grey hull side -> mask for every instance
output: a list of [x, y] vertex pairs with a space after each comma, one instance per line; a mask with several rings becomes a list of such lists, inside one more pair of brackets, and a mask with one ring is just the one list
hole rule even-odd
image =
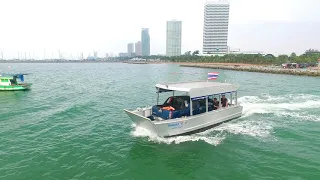
[[131, 119], [136, 125], [144, 128], [155, 133], [161, 137], [167, 137], [195, 133], [199, 131], [207, 129], [211, 127], [233, 119], [241, 117], [243, 106], [233, 106], [227, 108], [213, 111], [193, 116], [186, 117], [182, 118], [178, 118], [170, 120], [158, 121], [151, 121], [138, 113], [133, 111], [129, 111], [125, 110], [128, 115]]

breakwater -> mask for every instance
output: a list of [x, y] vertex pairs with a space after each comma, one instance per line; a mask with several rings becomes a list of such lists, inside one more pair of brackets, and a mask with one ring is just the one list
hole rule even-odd
[[147, 64], [151, 62], [143, 61], [125, 61], [122, 63], [133, 64]]
[[0, 60], [0, 63], [119, 63], [122, 61], [110, 60]]
[[184, 67], [188, 67], [207, 68], [217, 69], [232, 70], [238, 71], [257, 72], [265, 73], [280, 74], [297, 75], [304, 76], [320, 76], [320, 70], [314, 69], [284, 69], [280, 67], [274, 66], [250, 66], [230, 65], [212, 64], [206, 63], [181, 63], [180, 66]]

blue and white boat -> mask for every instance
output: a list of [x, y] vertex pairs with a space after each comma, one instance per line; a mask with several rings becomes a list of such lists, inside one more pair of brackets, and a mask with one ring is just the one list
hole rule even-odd
[[[238, 102], [237, 98], [238, 94], [237, 93], [239, 86], [227, 83], [204, 81], [199, 81], [195, 82], [171, 83], [156, 84], [156, 88], [158, 97], [157, 100], [157, 105], [145, 108], [138, 108], [134, 110], [124, 110], [135, 124], [156, 134], [161, 137], [167, 137], [194, 133], [205, 130], [222, 123], [240, 117], [242, 114], [243, 107]], [[163, 104], [159, 104], [159, 94], [171, 92], [172, 94]], [[175, 96], [175, 92], [178, 92], [184, 95]], [[229, 97], [229, 99], [225, 99], [225, 95]]]

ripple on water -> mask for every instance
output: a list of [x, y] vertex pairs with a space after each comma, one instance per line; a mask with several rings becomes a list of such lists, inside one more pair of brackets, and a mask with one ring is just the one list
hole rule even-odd
[[62, 64], [14, 64], [20, 70], [28, 70], [35, 75], [29, 78], [34, 85], [32, 90], [27, 92], [0, 93], [0, 179], [141, 179], [148, 177], [163, 179], [277, 179], [318, 179], [320, 170], [318, 151], [320, 145], [318, 131], [320, 127], [319, 121], [320, 93], [315, 86], [320, 83], [318, 78], [299, 77], [245, 72], [219, 71], [221, 81], [229, 80], [241, 85], [239, 102], [244, 106], [243, 116], [237, 119], [201, 133], [173, 138], [160, 138], [138, 127], [131, 127], [132, 123], [123, 111], [124, 108], [132, 108], [156, 103], [154, 84], [161, 82], [197, 80], [202, 79], [210, 70], [206, 69], [184, 68], [177, 65], [131, 65], [122, 63], [114, 64], [101, 63], [75, 64], [60, 63]]

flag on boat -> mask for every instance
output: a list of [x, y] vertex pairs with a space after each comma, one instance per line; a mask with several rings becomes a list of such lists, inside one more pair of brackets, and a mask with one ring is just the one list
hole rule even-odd
[[219, 73], [217, 72], [209, 72], [208, 75], [208, 80], [216, 80], [218, 77]]

